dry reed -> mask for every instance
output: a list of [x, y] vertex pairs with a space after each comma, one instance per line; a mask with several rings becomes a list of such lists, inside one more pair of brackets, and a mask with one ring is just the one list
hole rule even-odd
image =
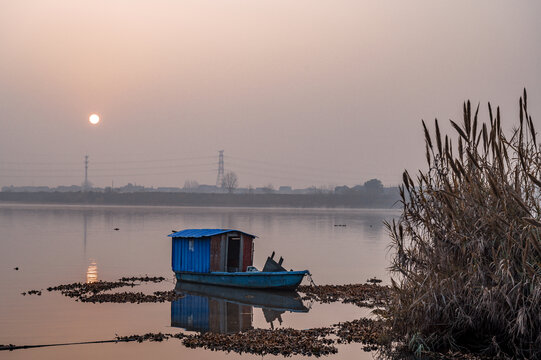
[[390, 269], [394, 276], [388, 315], [392, 320], [394, 333], [414, 352], [459, 350], [494, 356], [536, 358], [541, 356], [541, 156], [532, 119], [528, 112], [526, 90], [519, 102], [520, 110], [519, 123], [507, 137], [502, 129], [499, 108], [494, 112], [488, 103], [490, 122], [481, 124], [478, 120], [479, 105], [473, 114], [470, 102], [463, 104], [463, 124], [451, 123], [456, 133], [453, 137], [442, 134], [436, 120], [434, 133], [430, 132], [423, 121], [428, 170], [418, 172], [414, 180], [406, 170], [403, 175], [403, 183], [400, 187], [402, 214], [398, 220], [386, 224], [390, 233], [393, 256]]

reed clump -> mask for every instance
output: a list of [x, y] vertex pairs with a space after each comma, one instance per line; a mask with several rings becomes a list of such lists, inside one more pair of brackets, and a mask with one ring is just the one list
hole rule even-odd
[[423, 121], [428, 169], [412, 176], [406, 170], [400, 190], [403, 213], [398, 220], [387, 223], [393, 255], [390, 269], [394, 276], [388, 314], [393, 324], [393, 331], [410, 349], [418, 354], [428, 351], [462, 351], [501, 357], [540, 358], [541, 353], [541, 154], [533, 121], [528, 112], [526, 90], [519, 102], [519, 122], [507, 136], [502, 129], [499, 108], [494, 112], [488, 103], [489, 123], [478, 122], [479, 105], [473, 114], [470, 102], [463, 103], [463, 123], [450, 122], [456, 134], [443, 136], [436, 119], [434, 132], [430, 132]]

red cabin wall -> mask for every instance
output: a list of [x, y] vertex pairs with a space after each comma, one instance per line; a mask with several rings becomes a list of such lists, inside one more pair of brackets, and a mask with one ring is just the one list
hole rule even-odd
[[253, 238], [245, 235], [243, 235], [243, 243], [244, 241], [243, 252], [242, 271], [245, 272], [248, 266], [252, 266], [253, 265], [252, 252], [253, 242]]

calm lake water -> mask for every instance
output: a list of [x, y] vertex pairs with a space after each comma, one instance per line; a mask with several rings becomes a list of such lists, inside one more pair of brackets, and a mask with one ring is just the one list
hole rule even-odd
[[[212, 289], [184, 289], [188, 296], [173, 303], [127, 304], [102, 304], [80, 303], [54, 292], [44, 291], [42, 296], [21, 296], [22, 292], [62, 284], [100, 280], [116, 280], [123, 276], [165, 276], [169, 280], [156, 285], [144, 285], [131, 290], [149, 293], [156, 290], [171, 290], [176, 286], [170, 266], [171, 243], [167, 235], [173, 230], [188, 228], [234, 228], [256, 235], [254, 265], [261, 269], [267, 256], [274, 252], [285, 259], [284, 268], [298, 270], [310, 269], [316, 284], [342, 284], [363, 282], [374, 275], [388, 283], [388, 239], [383, 222], [399, 215], [393, 210], [257, 209], [233, 208], [109, 207], [18, 205], [0, 205], [0, 265], [0, 344], [26, 345], [108, 340], [118, 335], [203, 330], [228, 332], [251, 328], [290, 327], [300, 329], [324, 326], [365, 316], [369, 311], [349, 304], [324, 304], [312, 303], [289, 297], [260, 299], [250, 294], [220, 294]], [[162, 343], [129, 343], [78, 345], [0, 352], [1, 359], [118, 358], [143, 359], [159, 356], [198, 359], [258, 359], [262, 357], [185, 348], [178, 340], [173, 339]], [[328, 358], [349, 359], [371, 359], [373, 354], [363, 352], [360, 344], [338, 345], [339, 353]], [[250, 304], [239, 304], [234, 296], [254, 299]]]

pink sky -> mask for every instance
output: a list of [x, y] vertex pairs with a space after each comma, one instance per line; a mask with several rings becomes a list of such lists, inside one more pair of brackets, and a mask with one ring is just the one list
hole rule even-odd
[[[539, 1], [332, 1], [315, 0], [297, 1], [166, 1], [112, 0], [100, 1], [0, 1], [0, 185], [65, 185], [82, 183], [84, 154], [90, 154], [90, 179], [96, 186], [121, 185], [129, 182], [152, 186], [182, 186], [187, 178], [210, 184], [215, 183], [218, 150], [225, 150], [225, 169], [236, 171], [241, 186], [286, 185], [297, 187], [346, 184], [351, 186], [375, 177], [390, 185], [397, 185], [405, 168], [412, 171], [424, 165], [421, 119], [459, 119], [462, 101], [469, 98], [482, 104], [482, 119], [486, 119], [486, 101], [503, 106], [504, 126], [510, 128], [517, 117], [517, 103], [523, 87], [527, 87], [534, 120], [541, 129], [541, 22]], [[92, 127], [87, 118], [94, 111], [102, 116], [100, 125]]]

